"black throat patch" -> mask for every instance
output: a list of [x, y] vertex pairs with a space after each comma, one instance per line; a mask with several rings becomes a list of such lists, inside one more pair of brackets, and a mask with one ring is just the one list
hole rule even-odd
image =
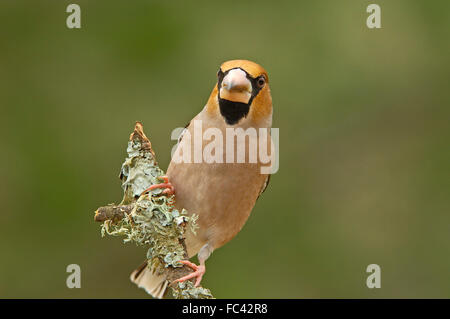
[[238, 123], [240, 119], [246, 117], [249, 111], [251, 100], [248, 104], [240, 102], [235, 102], [228, 100], [219, 98], [219, 106], [221, 115], [223, 116], [227, 124], [232, 125]]
[[260, 89], [257, 84], [257, 80], [249, 75], [246, 71], [240, 68], [236, 68], [245, 72], [247, 78], [251, 82], [252, 86], [252, 93], [250, 99], [248, 103], [236, 102], [220, 98], [220, 89], [222, 81], [225, 76], [230, 70], [223, 72], [219, 69], [218, 78], [218, 85], [217, 83], [218, 91], [218, 98], [220, 113], [224, 118], [227, 124], [233, 125], [239, 122], [240, 120], [248, 115], [252, 102], [255, 96], [259, 93]]

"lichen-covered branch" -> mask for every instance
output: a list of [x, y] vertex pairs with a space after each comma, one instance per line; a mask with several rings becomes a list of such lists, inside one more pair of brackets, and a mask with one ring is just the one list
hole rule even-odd
[[[122, 165], [120, 177], [124, 191], [124, 197], [119, 205], [112, 204], [98, 208], [95, 213], [94, 220], [102, 223], [101, 235], [124, 236], [124, 243], [131, 242], [148, 247], [147, 253], [148, 267], [156, 269], [161, 273], [165, 273], [170, 282], [192, 272], [190, 268], [178, 262], [188, 257], [184, 243], [184, 235], [186, 231], [196, 231], [196, 215], [188, 216], [186, 210], [178, 211], [174, 206], [175, 196], [163, 194], [161, 189], [155, 189], [148, 193], [141, 195], [151, 185], [161, 183], [160, 178], [165, 174], [158, 166], [149, 140], [144, 133], [142, 124], [137, 121], [134, 131], [130, 136], [127, 149], [128, 156]], [[170, 285], [174, 297], [179, 299], [192, 298], [201, 299], [214, 297], [208, 289], [194, 286], [192, 280], [187, 282]]]

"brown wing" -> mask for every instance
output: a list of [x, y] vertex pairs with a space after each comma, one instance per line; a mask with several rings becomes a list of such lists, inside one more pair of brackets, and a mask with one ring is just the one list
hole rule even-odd
[[187, 129], [189, 126], [191, 122], [188, 122], [186, 126], [185, 126], [178, 139], [178, 144], [180, 143], [182, 139], [184, 134], [187, 130]]
[[270, 181], [271, 175], [272, 174], [269, 174], [266, 179], [265, 182], [262, 187], [259, 196], [258, 194], [258, 199], [261, 195], [266, 189]]

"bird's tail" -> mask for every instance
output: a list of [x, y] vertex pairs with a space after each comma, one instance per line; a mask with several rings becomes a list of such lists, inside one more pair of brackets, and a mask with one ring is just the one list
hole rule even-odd
[[159, 299], [163, 298], [167, 288], [169, 282], [168, 282], [166, 274], [159, 274], [155, 268], [151, 269], [147, 266], [147, 262], [145, 262], [133, 272], [130, 277], [131, 281], [136, 284], [139, 288], [143, 288], [148, 293], [154, 297]]

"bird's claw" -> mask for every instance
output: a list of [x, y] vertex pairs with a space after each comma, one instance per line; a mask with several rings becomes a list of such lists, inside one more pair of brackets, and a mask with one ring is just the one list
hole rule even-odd
[[195, 278], [197, 278], [195, 283], [194, 286], [197, 287], [199, 286], [203, 276], [205, 274], [206, 270], [206, 269], [205, 265], [197, 265], [187, 260], [181, 260], [179, 262], [193, 269], [195, 271], [191, 273], [174, 281], [174, 283], [179, 282], [183, 282], [190, 279]]
[[174, 189], [173, 185], [169, 182], [169, 180], [167, 176], [162, 176], [159, 178], [164, 180], [164, 183], [156, 184], [152, 185], [141, 193], [141, 196], [148, 192], [149, 192], [155, 189], [161, 188], [165, 188], [162, 193], [162, 194], [173, 195], [174, 193]]

